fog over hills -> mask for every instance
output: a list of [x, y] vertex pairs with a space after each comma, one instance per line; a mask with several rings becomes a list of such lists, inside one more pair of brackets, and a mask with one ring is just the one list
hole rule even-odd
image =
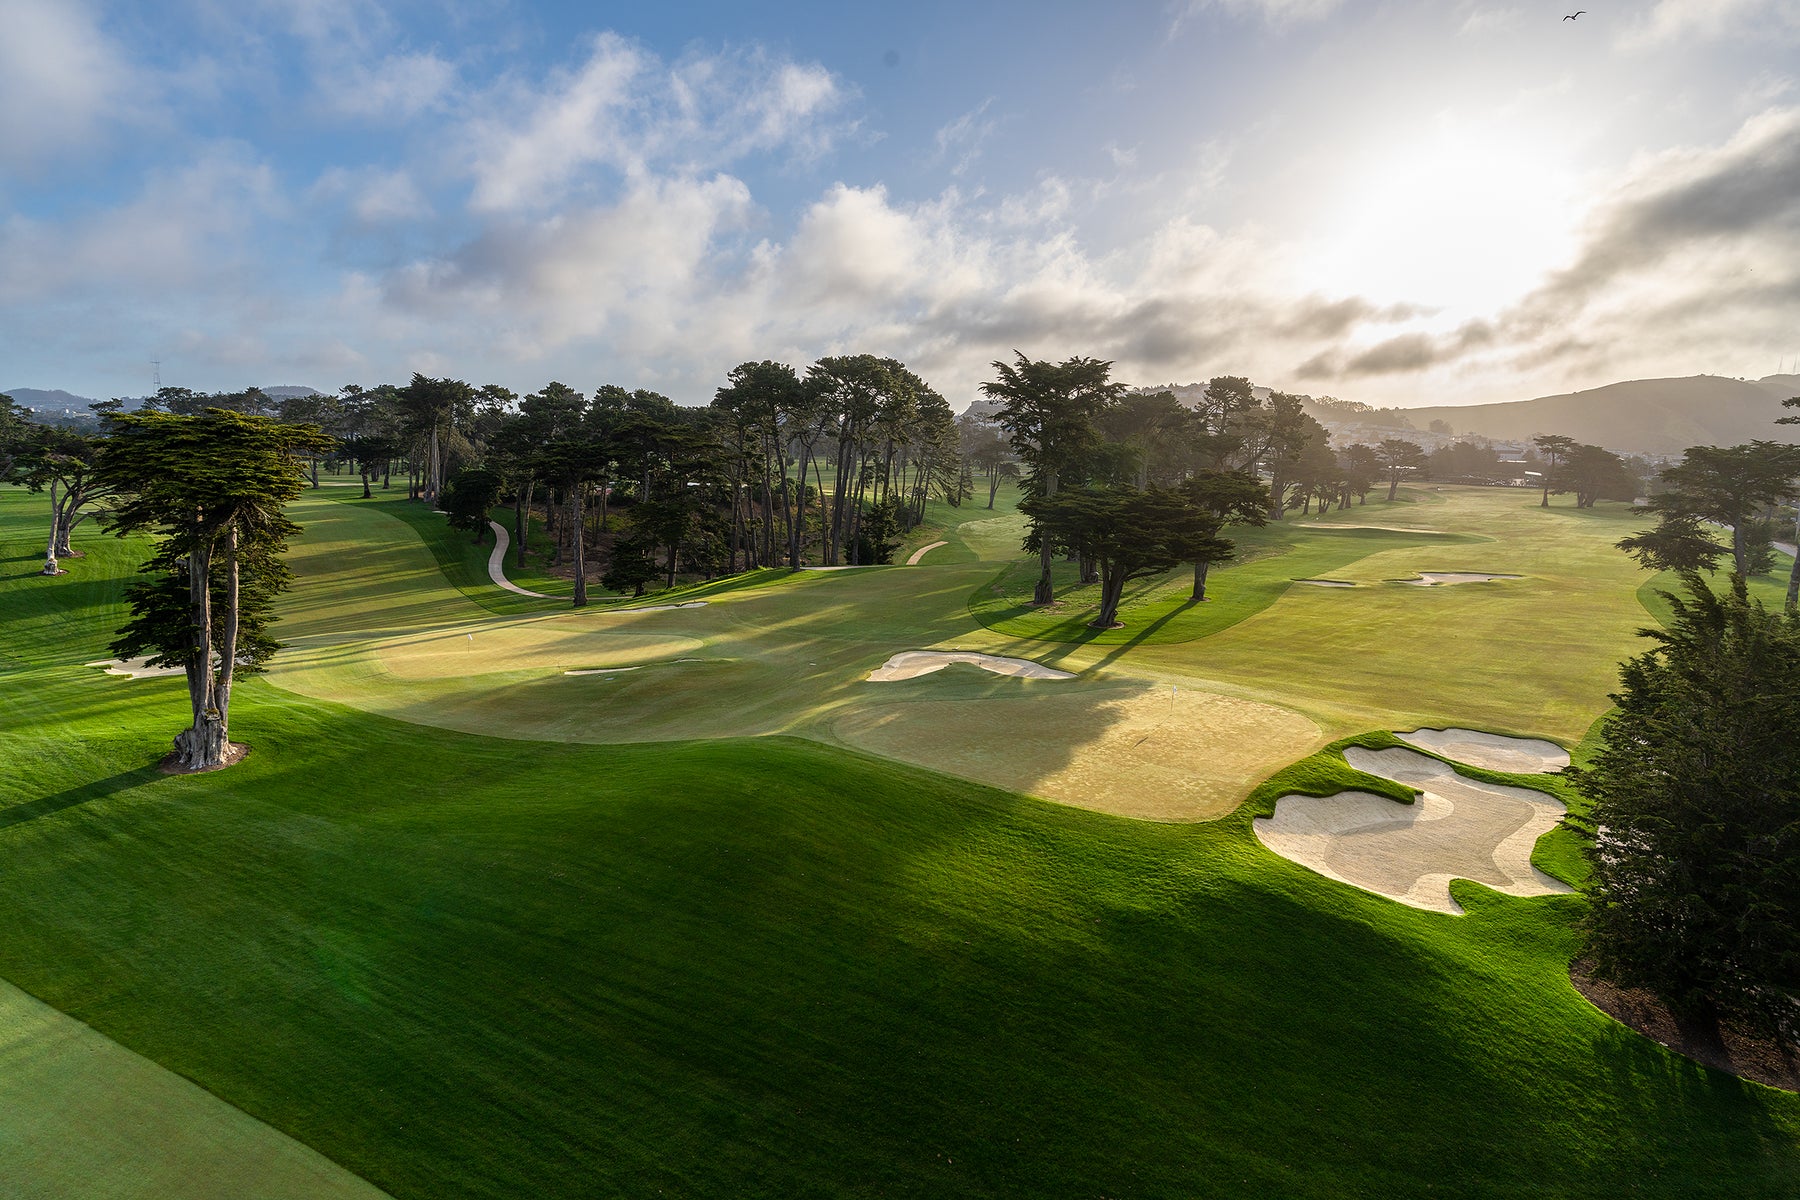
[[1513, 402], [1468, 406], [1438, 406], [1403, 410], [1406, 416], [1422, 430], [1434, 419], [1447, 422], [1459, 434], [1475, 434], [1513, 442], [1541, 434], [1561, 434], [1616, 450], [1664, 455], [1677, 454], [1694, 445], [1735, 445], [1759, 439], [1800, 442], [1800, 427], [1775, 425], [1777, 418], [1794, 413], [1782, 407], [1782, 399], [1800, 394], [1800, 375], [1789, 374], [1750, 381], [1709, 375], [1628, 381], [1582, 391]]

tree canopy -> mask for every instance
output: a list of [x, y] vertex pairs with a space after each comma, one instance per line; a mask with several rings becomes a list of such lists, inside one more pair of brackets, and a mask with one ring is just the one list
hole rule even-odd
[[1742, 1015], [1793, 1040], [1800, 1031], [1800, 783], [1800, 618], [1772, 614], [1748, 597], [1741, 578], [1726, 595], [1715, 594], [1697, 573], [1684, 572], [1685, 598], [1664, 593], [1673, 610], [1669, 628], [1642, 631], [1657, 646], [1623, 665], [1616, 712], [1604, 720], [1604, 743], [1587, 768], [1572, 772], [1577, 785], [1593, 802], [1588, 949], [1602, 977], [1653, 990], [1681, 1017], [1707, 1022], [1720, 1012]]
[[99, 455], [97, 476], [120, 497], [109, 524], [116, 533], [151, 532], [159, 541], [139, 580], [126, 590], [132, 616], [111, 647], [121, 658], [147, 654], [153, 665], [182, 666], [187, 674], [193, 724], [175, 738], [176, 762], [186, 770], [212, 769], [229, 762], [228, 721], [233, 680], [240, 671], [256, 671], [279, 645], [266, 632], [274, 597], [288, 586], [289, 576], [279, 557], [298, 528], [283, 512], [304, 486], [296, 454], [329, 451], [334, 441], [312, 425], [287, 425], [223, 408], [189, 416], [157, 411], [115, 415]]

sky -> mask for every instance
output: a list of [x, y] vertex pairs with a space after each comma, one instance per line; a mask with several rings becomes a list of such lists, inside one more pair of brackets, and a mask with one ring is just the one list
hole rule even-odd
[[584, 391], [610, 382], [704, 405], [738, 362], [866, 352], [901, 359], [961, 410], [999, 359], [1096, 357], [1140, 386], [1242, 374], [1274, 388], [1391, 406], [1518, 400], [1648, 376], [1773, 374], [1800, 360], [1800, 0], [1600, 0], [1573, 21], [1574, 4], [1472, 0], [1163, 0], [1109, 3], [524, 3], [513, 0], [0, 0], [0, 385], [132, 397], [161, 382], [204, 390], [403, 382], [415, 371], [532, 391], [554, 378]]

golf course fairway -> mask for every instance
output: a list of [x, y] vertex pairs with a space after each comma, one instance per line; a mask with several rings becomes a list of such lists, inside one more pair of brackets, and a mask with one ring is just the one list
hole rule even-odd
[[[1575, 744], [1600, 712], [1646, 613], [1630, 561], [1609, 547], [1637, 521], [1621, 507], [1537, 509], [1535, 493], [1450, 489], [1259, 533], [1267, 552], [1212, 575], [1217, 601], [1184, 608], [1146, 584], [1104, 637], [982, 605], [1016, 568], [1016, 517], [943, 524], [919, 565], [831, 573], [762, 573], [681, 592], [706, 607], [631, 614], [516, 596], [482, 581], [486, 552], [381, 499], [306, 497], [273, 670], [239, 685], [231, 730], [252, 752], [229, 770], [182, 778], [156, 770], [188, 708], [181, 679], [108, 676], [100, 668], [144, 544], [86, 535], [66, 577], [40, 578], [44, 498], [6, 489], [0, 505], [0, 979], [393, 1197], [910, 1197], [1793, 1196], [1800, 1169], [1800, 1098], [1704, 1068], [1611, 1021], [1569, 985], [1581, 896], [1508, 897], [1463, 880], [1449, 885], [1465, 916], [1416, 910], [1307, 871], [1258, 845], [1250, 821], [1273, 807], [1257, 784], [1349, 733], [1450, 726]], [[31, 1098], [0, 1091], [0, 1175], [19, 1195], [50, 1194], [82, 1169], [78, 1136], [51, 1177], [32, 1177]], [[911, 680], [867, 681], [895, 652], [952, 649], [1029, 660], [1075, 677], [1012, 679], [963, 663]], [[1519, 576], [1431, 589], [1388, 583], [1427, 571]], [[1256, 584], [1255, 571], [1350, 581], [1348, 589]], [[1322, 530], [1334, 520], [1437, 532]]]

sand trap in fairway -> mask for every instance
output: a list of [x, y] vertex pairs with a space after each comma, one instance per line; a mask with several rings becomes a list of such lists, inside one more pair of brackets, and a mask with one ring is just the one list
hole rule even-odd
[[1496, 574], [1465, 572], [1419, 572], [1419, 578], [1415, 579], [1394, 581], [1414, 586], [1428, 587], [1476, 582], [1488, 582], [1505, 579], [1517, 579], [1523, 577], [1515, 574]]
[[1069, 679], [1075, 677], [1072, 673], [1060, 671], [1026, 660], [993, 656], [979, 653], [955, 651], [910, 651], [895, 654], [866, 678], [870, 681], [883, 682], [912, 679], [941, 670], [953, 663], [965, 663], [978, 666], [987, 671], [1003, 676], [1044, 679]]
[[647, 606], [598, 611], [609, 611], [613, 613], [638, 613], [700, 608], [708, 605], [707, 601], [701, 600], [675, 604]]
[[92, 667], [105, 667], [105, 674], [135, 679], [185, 674], [185, 667], [148, 667], [146, 657], [126, 660], [117, 659], [99, 660], [83, 664]]
[[1292, 582], [1305, 585], [1332, 588], [1351, 588], [1356, 586], [1353, 582], [1321, 579], [1297, 579]]
[[1531, 789], [1481, 783], [1458, 775], [1448, 764], [1404, 748], [1372, 751], [1353, 746], [1346, 749], [1343, 757], [1354, 768], [1418, 788], [1424, 793], [1410, 806], [1365, 792], [1346, 792], [1323, 798], [1289, 795], [1278, 800], [1274, 816], [1253, 821], [1256, 836], [1269, 850], [1331, 878], [1420, 909], [1455, 914], [1464, 911], [1449, 895], [1450, 879], [1469, 879], [1509, 895], [1530, 896], [1566, 893], [1574, 890], [1531, 866], [1530, 855], [1537, 838], [1553, 828], [1565, 812], [1562, 804]]
[[1570, 755], [1562, 747], [1546, 740], [1518, 738], [1458, 728], [1443, 729], [1421, 729], [1395, 735], [1407, 743], [1468, 765], [1489, 770], [1525, 774], [1558, 772], [1570, 765]]

